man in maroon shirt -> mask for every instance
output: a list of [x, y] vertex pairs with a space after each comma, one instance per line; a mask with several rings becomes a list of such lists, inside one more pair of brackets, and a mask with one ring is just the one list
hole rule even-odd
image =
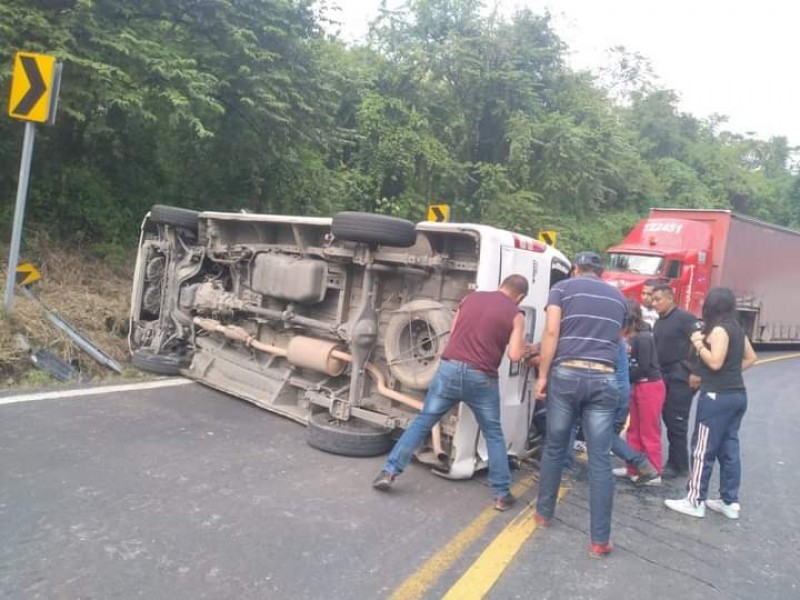
[[449, 341], [443, 353], [439, 367], [426, 395], [423, 408], [395, 445], [383, 469], [373, 481], [373, 488], [383, 491], [388, 490], [395, 479], [406, 467], [414, 453], [438, 421], [454, 406], [461, 401], [465, 402], [473, 412], [486, 441], [489, 458], [489, 480], [495, 499], [494, 508], [501, 511], [509, 508], [516, 500], [510, 492], [511, 481], [506, 445], [501, 425], [500, 401], [497, 370], [506, 350], [511, 361], [520, 361], [529, 348], [524, 339], [525, 321], [517, 306], [528, 293], [528, 282], [522, 275], [511, 275], [506, 278], [496, 292], [473, 292], [463, 300], [455, 316]]

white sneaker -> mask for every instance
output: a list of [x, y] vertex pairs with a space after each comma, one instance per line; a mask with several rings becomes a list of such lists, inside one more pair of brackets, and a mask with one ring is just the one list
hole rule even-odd
[[734, 520], [739, 518], [740, 507], [739, 503], [726, 504], [722, 499], [708, 499], [705, 503], [708, 508], [714, 511], [722, 514], [726, 517]]
[[629, 475], [627, 467], [623, 467], [621, 468], [616, 468], [612, 469], [612, 472], [615, 477], [621, 478], [625, 478], [629, 479], [632, 483], [636, 483], [640, 477], [637, 475]]
[[654, 478], [644, 482], [640, 485], [643, 487], [652, 486], [659, 486], [662, 484], [662, 480], [661, 476], [658, 476]]
[[703, 518], [705, 515], [705, 503], [700, 503], [699, 505], [695, 505], [687, 498], [683, 498], [674, 500], [668, 499], [664, 501], [666, 506], [672, 510], [690, 516], [698, 518]]

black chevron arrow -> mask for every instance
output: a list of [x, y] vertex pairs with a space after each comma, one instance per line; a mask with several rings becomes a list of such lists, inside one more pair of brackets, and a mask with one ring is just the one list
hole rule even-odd
[[436, 223], [437, 222], [443, 222], [445, 221], [445, 217], [444, 213], [439, 206], [434, 206], [433, 205], [432, 210], [434, 214]]
[[46, 91], [47, 87], [41, 75], [35, 58], [28, 56], [22, 56], [20, 59], [30, 84], [30, 88], [23, 97], [13, 111], [13, 113], [22, 116], [26, 116], [35, 106]]

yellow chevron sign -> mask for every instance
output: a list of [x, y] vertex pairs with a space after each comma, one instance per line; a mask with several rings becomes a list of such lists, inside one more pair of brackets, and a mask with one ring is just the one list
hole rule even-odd
[[539, 231], [538, 238], [541, 242], [551, 246], [555, 246], [557, 236], [557, 232], [552, 230], [546, 231]]
[[448, 222], [450, 219], [450, 206], [447, 204], [438, 204], [428, 206], [427, 220], [434, 222]]
[[19, 52], [15, 55], [13, 70], [11, 90], [8, 111], [9, 116], [16, 119], [44, 123], [49, 120], [52, 108], [51, 103], [53, 89], [54, 75], [56, 67], [55, 57], [47, 55], [24, 52]]
[[41, 274], [34, 264], [28, 262], [18, 264], [16, 271], [16, 281], [17, 285], [24, 286], [31, 284], [41, 279]]

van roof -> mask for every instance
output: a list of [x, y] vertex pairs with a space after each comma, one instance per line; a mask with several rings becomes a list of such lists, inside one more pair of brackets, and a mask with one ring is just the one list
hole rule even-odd
[[[475, 232], [484, 240], [489, 240], [499, 244], [507, 244], [514, 245], [523, 250], [530, 250], [536, 247], [542, 247], [541, 253], [554, 255], [569, 263], [569, 259], [559, 250], [551, 246], [545, 245], [531, 237], [483, 224], [421, 221], [416, 224], [417, 230], [428, 231]], [[302, 224], [318, 226], [330, 226], [333, 218], [327, 217], [311, 217], [305, 216], [209, 211], [204, 211], [200, 213], [200, 218], [211, 218], [217, 220], [228, 220]]]

